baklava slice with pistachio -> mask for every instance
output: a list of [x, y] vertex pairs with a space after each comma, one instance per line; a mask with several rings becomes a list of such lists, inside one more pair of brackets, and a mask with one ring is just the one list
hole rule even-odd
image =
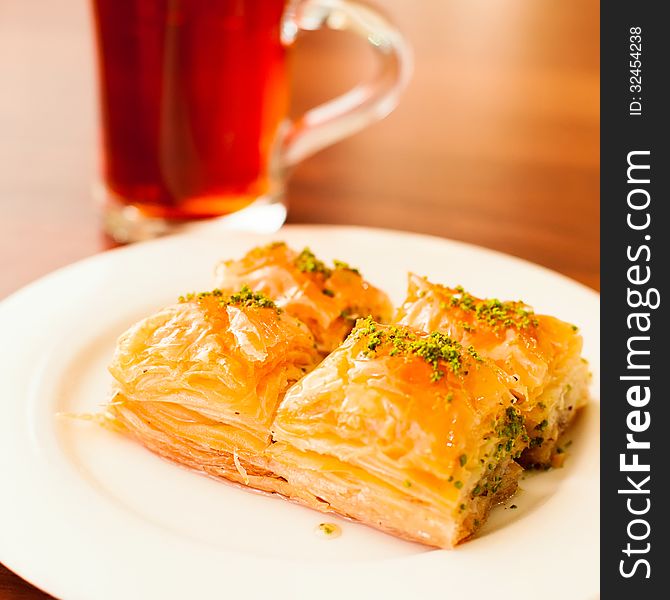
[[351, 330], [357, 318], [372, 315], [376, 320], [387, 321], [392, 317], [393, 307], [386, 293], [366, 281], [357, 269], [337, 260], [330, 267], [320, 260], [307, 248], [298, 253], [282, 242], [275, 242], [268, 245], [254, 248], [239, 260], [227, 260], [218, 265], [216, 271], [216, 287], [227, 290], [236, 290], [242, 285], [247, 285], [254, 291], [264, 293], [288, 313], [306, 323], [315, 337], [319, 351], [326, 354], [338, 346]]
[[336, 512], [401, 537], [448, 549], [472, 535], [483, 522], [492, 506], [515, 492], [520, 468], [513, 459], [526, 447], [528, 440], [517, 404], [515, 381], [490, 361], [441, 333], [424, 334], [403, 326], [382, 325], [369, 318], [361, 319], [346, 341], [289, 390], [279, 406], [272, 428], [274, 442], [269, 448], [274, 472], [284, 477], [292, 488], [302, 489], [320, 502], [320, 510]]
[[293, 492], [267, 468], [263, 453], [270, 443], [270, 427], [278, 404], [289, 387], [320, 361], [313, 336], [305, 325], [279, 308], [267, 297], [245, 288], [229, 296], [219, 290], [189, 295], [137, 323], [120, 337], [109, 369], [114, 378], [112, 399], [104, 415], [108, 424], [133, 437], [160, 455], [198, 470], [261, 489], [292, 496]]
[[518, 407], [522, 410], [530, 441], [529, 447], [519, 459], [523, 465], [544, 467], [561, 464], [559, 439], [580, 408], [587, 403], [590, 377], [587, 362], [581, 357], [582, 339], [575, 326], [551, 316], [538, 314], [522, 302], [503, 302], [497, 299], [483, 299], [473, 296], [461, 287], [451, 288], [432, 283], [425, 278], [410, 273], [407, 298], [396, 315], [396, 322], [429, 331], [441, 331], [465, 345], [473, 345], [481, 355], [490, 359], [516, 379], [527, 399]]

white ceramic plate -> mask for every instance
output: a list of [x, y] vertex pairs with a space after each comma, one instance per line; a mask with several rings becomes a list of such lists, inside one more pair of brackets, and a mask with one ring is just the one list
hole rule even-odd
[[[372, 229], [329, 227], [287, 227], [273, 236], [208, 231], [170, 238], [104, 253], [56, 272], [18, 292], [0, 305], [0, 360], [3, 388], [0, 398], [0, 562], [55, 596], [71, 599], [268, 598], [595, 598], [599, 588], [599, 298], [596, 293], [562, 276], [515, 258], [443, 239]], [[324, 539], [313, 532], [324, 516], [308, 509], [201, 476], [159, 458], [133, 442], [98, 427], [94, 422], [62, 418], [60, 412], [94, 412], [105, 400], [110, 378], [106, 370], [117, 336], [134, 321], [187, 292], [212, 288], [212, 268], [220, 258], [239, 257], [254, 245], [280, 238], [297, 247], [308, 245], [320, 256], [350, 261], [398, 302], [404, 297], [406, 272], [412, 270], [438, 281], [464, 285], [476, 294], [526, 300], [539, 311], [551, 313], [579, 325], [585, 339], [585, 354], [593, 368], [593, 401], [580, 417], [571, 434], [573, 442], [564, 468], [524, 478], [521, 492], [505, 507], [497, 507], [482, 533], [454, 551], [439, 551], [393, 538], [362, 525], [330, 517], [344, 530], [338, 539]]]

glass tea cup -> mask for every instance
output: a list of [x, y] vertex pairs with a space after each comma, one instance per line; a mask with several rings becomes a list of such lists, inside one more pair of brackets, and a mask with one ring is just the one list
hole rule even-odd
[[[175, 230], [186, 222], [253, 211], [245, 223], [258, 231], [277, 230], [285, 220], [284, 192], [287, 170], [305, 157], [357, 131], [392, 111], [409, 76], [409, 51], [400, 33], [372, 8], [353, 0], [93, 0], [97, 44], [102, 130], [102, 179], [99, 191], [103, 201], [105, 231], [118, 241], [127, 242], [154, 237]], [[380, 66], [375, 77], [292, 121], [288, 120], [289, 92], [287, 52], [299, 33], [326, 28], [352, 32], [364, 38], [377, 53]]]

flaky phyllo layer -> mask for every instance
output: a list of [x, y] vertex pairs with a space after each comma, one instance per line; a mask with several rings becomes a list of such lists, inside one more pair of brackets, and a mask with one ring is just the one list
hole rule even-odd
[[537, 314], [522, 302], [502, 302], [496, 299], [483, 299], [475, 297], [460, 287], [452, 288], [433, 283], [410, 273], [407, 298], [396, 314], [396, 322], [426, 331], [441, 331], [466, 345], [473, 345], [481, 355], [489, 358], [517, 380], [527, 399], [521, 406], [531, 443], [521, 458], [522, 464], [546, 466], [551, 464], [558, 449], [559, 438], [577, 412], [588, 401], [588, 386], [590, 377], [586, 361], [581, 357], [582, 339], [575, 326], [550, 316]]

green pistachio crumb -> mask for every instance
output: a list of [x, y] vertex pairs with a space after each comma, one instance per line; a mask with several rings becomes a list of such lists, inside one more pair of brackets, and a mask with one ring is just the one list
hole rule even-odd
[[548, 423], [547, 419], [543, 419], [538, 425], [536, 425], [534, 429], [539, 431], [543, 431], [547, 428], [548, 424]]
[[333, 262], [335, 269], [339, 269], [346, 270], [350, 271], [358, 275], [360, 275], [360, 271], [356, 268], [352, 267], [347, 263], [346, 262], [335, 259]]
[[317, 531], [327, 537], [333, 537], [331, 538], [337, 537], [341, 534], [341, 530], [339, 526], [333, 523], [320, 523], [317, 527]]
[[219, 305], [223, 307], [228, 306], [235, 306], [253, 308], [271, 308], [278, 312], [282, 312], [271, 299], [259, 292], [253, 292], [249, 286], [245, 285], [238, 292], [227, 296], [219, 289], [215, 289], [211, 291], [197, 293], [192, 293], [179, 297], [179, 303], [195, 301], [199, 301], [209, 297], [219, 298]]
[[[467, 292], [460, 285], [453, 289], [457, 292], [449, 297], [449, 304], [453, 307], [457, 307], [465, 311], [474, 312], [474, 316], [477, 321], [486, 323], [497, 330], [514, 327], [521, 329], [527, 329], [538, 325], [539, 323], [533, 312], [522, 302], [503, 302], [495, 298], [482, 300], [477, 299]], [[473, 327], [462, 320], [461, 327], [466, 331], [470, 331]], [[442, 303], [446, 309], [446, 303]]]
[[302, 272], [309, 273], [320, 273], [327, 277], [331, 276], [331, 270], [327, 267], [323, 261], [319, 260], [309, 248], [305, 247], [295, 260], [294, 263], [297, 268]]
[[[393, 356], [401, 354], [418, 356], [432, 366], [431, 381], [436, 382], [441, 380], [446, 374], [445, 369], [455, 374], [467, 375], [467, 371], [462, 370], [464, 359], [467, 355], [460, 344], [441, 332], [433, 332], [426, 336], [420, 335], [408, 328], [394, 326], [381, 329], [377, 327], [371, 316], [361, 320], [354, 334], [360, 337], [368, 336], [368, 350], [373, 351], [383, 344], [392, 346], [391, 352]], [[467, 353], [475, 360], [480, 360], [478, 355], [474, 350]]]

